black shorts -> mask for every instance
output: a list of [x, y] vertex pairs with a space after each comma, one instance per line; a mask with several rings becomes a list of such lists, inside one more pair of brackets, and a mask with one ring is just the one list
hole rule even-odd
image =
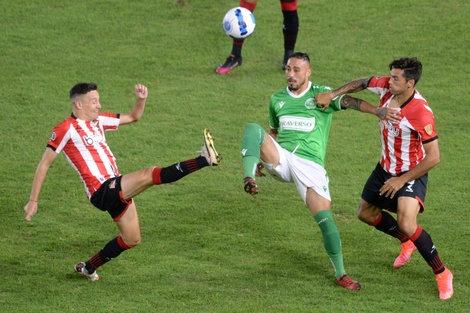
[[426, 193], [428, 179], [428, 175], [426, 174], [415, 180], [406, 183], [396, 194], [393, 199], [379, 194], [379, 191], [385, 182], [393, 176], [385, 171], [378, 163], [373, 172], [372, 172], [365, 185], [362, 194], [362, 199], [380, 208], [388, 210], [392, 212], [397, 212], [397, 199], [400, 197], [411, 197], [417, 199], [420, 205], [420, 213], [424, 212], [424, 204]]
[[103, 183], [99, 189], [94, 193], [90, 199], [90, 201], [94, 206], [103, 211], [106, 211], [110, 214], [114, 221], [118, 221], [125, 212], [133, 200], [131, 199], [127, 200], [123, 198], [122, 194], [121, 183], [122, 176], [109, 179]]

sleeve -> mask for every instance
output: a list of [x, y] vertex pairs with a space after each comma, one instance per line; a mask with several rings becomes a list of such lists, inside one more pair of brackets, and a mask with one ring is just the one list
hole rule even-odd
[[373, 76], [369, 80], [367, 89], [377, 94], [381, 97], [386, 94], [389, 90], [389, 83], [390, 77], [386, 76]]
[[433, 113], [431, 109], [427, 103], [421, 103], [417, 110], [409, 117], [409, 121], [412, 126], [420, 135], [422, 139], [423, 143], [430, 142], [438, 138], [438, 135], [435, 126], [435, 121]]
[[275, 95], [272, 95], [270, 100], [269, 107], [269, 125], [271, 129], [278, 129], [279, 127], [279, 120], [276, 114], [275, 108], [276, 100], [274, 96]]
[[49, 140], [47, 146], [48, 147], [52, 149], [58, 154], [60, 153], [65, 146], [68, 141], [71, 137], [69, 130], [71, 124], [66, 122], [64, 122], [54, 127]]
[[[341, 106], [340, 102], [344, 95], [336, 97], [330, 102], [330, 103], [329, 107], [323, 112], [327, 113], [332, 113], [336, 111], [344, 110]], [[328, 86], [322, 86], [319, 88], [319, 92], [323, 93], [324, 92], [328, 92], [334, 89]]]
[[112, 130], [117, 130], [119, 126], [120, 122], [120, 114], [112, 113], [100, 113], [99, 116], [100, 122], [103, 127], [104, 132], [105, 131]]

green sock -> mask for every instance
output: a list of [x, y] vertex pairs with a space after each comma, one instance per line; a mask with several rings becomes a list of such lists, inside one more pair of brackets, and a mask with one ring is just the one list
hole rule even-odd
[[323, 239], [323, 243], [326, 251], [331, 261], [335, 271], [335, 275], [336, 279], [339, 279], [341, 275], [346, 273], [344, 269], [343, 257], [342, 253], [341, 242], [338, 230], [333, 219], [333, 213], [329, 210], [324, 210], [317, 213], [314, 217], [317, 223], [321, 230]]
[[242, 156], [243, 168], [245, 177], [250, 177], [254, 178], [255, 176], [256, 167], [260, 160], [260, 146], [264, 143], [265, 133], [262, 127], [255, 123], [251, 123], [246, 126], [242, 142]]

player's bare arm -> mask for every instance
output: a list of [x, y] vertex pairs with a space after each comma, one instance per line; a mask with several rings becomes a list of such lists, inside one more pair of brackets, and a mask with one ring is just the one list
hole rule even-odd
[[384, 195], [387, 197], [393, 198], [398, 190], [399, 190], [408, 182], [416, 179], [424, 175], [440, 162], [440, 155], [438, 143], [437, 139], [433, 141], [423, 145], [426, 155], [422, 161], [415, 167], [411, 170], [398, 177], [393, 177], [386, 181], [380, 190], [380, 195]]
[[376, 116], [381, 120], [388, 120], [392, 122], [400, 122], [399, 109], [383, 108], [379, 108], [375, 106], [364, 100], [346, 95], [341, 99], [340, 104], [342, 108], [347, 108], [357, 110], [365, 113], [369, 113]]
[[125, 114], [121, 114], [120, 119], [120, 124], [122, 125], [131, 123], [136, 122], [142, 117], [148, 95], [148, 88], [145, 86], [141, 84], [137, 84], [134, 88], [135, 88], [135, 92], [137, 97], [137, 99], [136, 103], [131, 111], [131, 112]]
[[26, 215], [25, 220], [30, 221], [37, 212], [38, 208], [38, 201], [41, 188], [47, 174], [48, 170], [50, 166], [57, 156], [56, 152], [50, 148], [46, 148], [42, 158], [37, 167], [35, 175], [33, 180], [32, 191], [31, 189], [30, 199], [24, 208]]
[[315, 96], [315, 101], [317, 105], [321, 107], [325, 110], [329, 105], [333, 99], [339, 96], [349, 93], [354, 93], [366, 89], [368, 84], [369, 78], [359, 78], [333, 90], [329, 92], [320, 93]]

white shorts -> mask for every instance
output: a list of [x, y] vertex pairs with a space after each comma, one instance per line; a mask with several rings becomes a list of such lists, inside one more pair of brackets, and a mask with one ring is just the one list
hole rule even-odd
[[316, 193], [330, 201], [331, 199], [329, 189], [329, 180], [326, 170], [320, 165], [314, 162], [298, 156], [281, 147], [272, 137], [268, 136], [274, 143], [280, 156], [279, 165], [275, 167], [262, 161], [263, 164], [267, 172], [275, 179], [282, 182], [294, 182], [300, 195], [306, 204], [306, 196], [307, 188], [313, 189]]

